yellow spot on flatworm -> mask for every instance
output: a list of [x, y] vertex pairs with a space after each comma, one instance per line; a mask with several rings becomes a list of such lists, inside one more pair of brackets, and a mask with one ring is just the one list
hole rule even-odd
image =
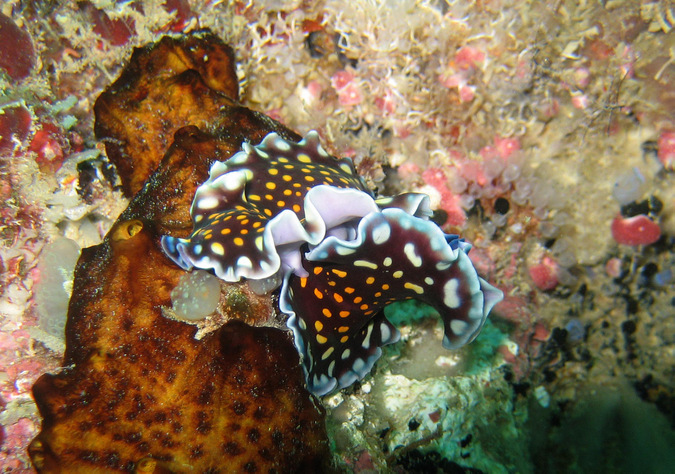
[[241, 229], [241, 235], [244, 235], [248, 234], [249, 230], [248, 232], [248, 229]]
[[225, 228], [221, 230], [221, 234], [224, 235], [230, 234], [231, 233], [231, 229], [229, 228]]
[[362, 304], [360, 307], [361, 310], [367, 310], [369, 307], [369, 305], [367, 304]]
[[276, 183], [272, 182], [267, 182], [266, 184], [266, 188], [272, 190], [276, 189]]
[[271, 210], [269, 209], [264, 209], [264, 212], [267, 216], [271, 217], [273, 214]]
[[374, 311], [372, 310], [370, 310], [363, 313], [365, 314], [363, 315], [368, 316], [374, 313]]
[[341, 326], [338, 328], [338, 332], [343, 333], [348, 331], [349, 330], [349, 326]]
[[300, 284], [302, 288], [305, 288], [307, 283], [307, 279], [308, 278], [304, 277], [300, 279]]
[[315, 180], [316, 179], [312, 176], [311, 175], [307, 175], [306, 177], [305, 175], [305, 180], [309, 182], [314, 182]]
[[286, 205], [285, 201], [281, 200], [280, 199], [277, 203], [277, 206], [281, 208], [285, 207]]
[[323, 327], [323, 324], [319, 321], [315, 321], [315, 328], [317, 332], [318, 332], [322, 331]]
[[375, 278], [371, 276], [366, 279], [366, 284], [371, 284], [375, 282]]
[[298, 188], [302, 186], [300, 183], [293, 183], [293, 187]]
[[373, 295], [378, 298], [382, 296], [382, 293], [381, 292], [377, 292]]
[[262, 223], [258, 221], [257, 221], [252, 224], [253, 228], [257, 228], [256, 229], [262, 225]]
[[340, 311], [339, 316], [343, 318], [350, 316], [350, 312], [348, 311], [342, 310], [344, 311]]
[[394, 278], [401, 278], [403, 276], [403, 272], [399, 270], [399, 271], [394, 272], [392, 275]]
[[238, 246], [243, 246], [244, 242], [244, 240], [243, 239], [239, 237], [235, 237], [233, 240], [234, 244]]
[[314, 268], [313, 273], [316, 275], [320, 274], [323, 270], [323, 267], [318, 266]]
[[306, 163], [311, 163], [311, 158], [306, 154], [302, 154], [298, 154], [297, 157], [296, 157], [299, 162]]
[[244, 215], [238, 215], [237, 217], [236, 215], [236, 220], [240, 220], [240, 221], [246, 218], [246, 216]]
[[213, 252], [214, 253], [218, 255], [224, 255], [224, 248], [220, 243], [216, 242], [215, 242], [211, 244], [211, 249]]
[[335, 301], [339, 303], [342, 303], [344, 299], [340, 294], [336, 293], [335, 292], [333, 296], [335, 300]]
[[266, 194], [265, 197], [265, 199], [269, 200], [273, 200], [275, 198], [270, 194]]
[[378, 267], [375, 263], [364, 260], [357, 260], [353, 262], [354, 265], [360, 267], [364, 267], [372, 269], [377, 269]]
[[291, 181], [292, 179], [293, 178], [289, 175], [283, 175], [282, 178], [284, 181]]
[[349, 337], [349, 336], [344, 335], [346, 336], [343, 336], [340, 340], [341, 343], [344, 343], [348, 341]]
[[332, 272], [336, 275], [341, 278], [343, 278], [347, 276], [347, 272], [341, 270], [333, 269], [332, 268]]
[[354, 288], [350, 287], [345, 287], [344, 291], [349, 294], [352, 294], [355, 290]]
[[385, 291], [389, 289], [391, 287], [387, 284], [383, 284], [382, 286], [382, 290], [386, 290]]
[[293, 194], [292, 190], [288, 189], [285, 189], [283, 192], [283, 193], [285, 196], [289, 196]]
[[315, 288], [314, 291], [315, 296], [319, 299], [322, 299], [324, 295], [321, 292], [321, 291]]
[[357, 297], [354, 299], [354, 303], [356, 304], [360, 303], [363, 299], [362, 297]]
[[418, 294], [423, 294], [424, 292], [423, 288], [418, 285], [408, 282], [407, 281], [404, 285], [405, 288], [408, 289], [415, 291]]
[[270, 168], [268, 171], [270, 175], [276, 176], [279, 172], [278, 169], [274, 168]]
[[302, 210], [301, 209], [300, 205], [296, 204], [295, 203], [292, 207], [293, 211], [297, 213], [298, 213]]
[[317, 342], [321, 344], [323, 344], [327, 342], [327, 338], [319, 334], [316, 337]]
[[322, 355], [322, 360], [324, 360], [328, 358], [333, 353], [334, 349], [334, 347], [330, 346]]
[[259, 236], [255, 238], [255, 244], [258, 249], [262, 252], [264, 250], [264, 246], [263, 237], [261, 236]]
[[326, 316], [328, 318], [332, 317], [332, 315], [331, 311], [327, 308], [323, 308], [322, 312], [324, 316]]

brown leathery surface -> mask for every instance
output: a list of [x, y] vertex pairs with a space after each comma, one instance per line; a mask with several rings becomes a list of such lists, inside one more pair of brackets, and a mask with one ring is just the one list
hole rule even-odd
[[[157, 84], [134, 75], [145, 74], [144, 65], [153, 65], [152, 74], [171, 69], [186, 59], [175, 52], [196, 39], [190, 37], [176, 40], [166, 39], [133, 55], [132, 63], [112, 88], [125, 78], [129, 86], [118, 98], [110, 90], [104, 94], [106, 106], [97, 105], [97, 130], [115, 130], [134, 166], [117, 165], [126, 190], [138, 192], [101, 244], [84, 250], [77, 265], [66, 330], [66, 351], [61, 372], [43, 375], [32, 389], [43, 420], [42, 429], [28, 450], [38, 472], [109, 472], [113, 470], [143, 472], [318, 472], [327, 469], [328, 450], [323, 413], [304, 386], [304, 379], [289, 332], [274, 327], [271, 297], [251, 300], [245, 318], [252, 326], [234, 318], [200, 340], [193, 338], [197, 327], [164, 317], [161, 308], [171, 305], [170, 292], [184, 272], [163, 254], [158, 243], [161, 234], [187, 235], [191, 228], [189, 209], [196, 187], [206, 179], [211, 162], [231, 157], [245, 139], [255, 143], [272, 130], [291, 138], [299, 137], [268, 118], [236, 104], [224, 94], [237, 97], [232, 65], [209, 65], [216, 71], [231, 71], [212, 100], [202, 101], [204, 89], [215, 84], [198, 69], [189, 69], [190, 80], [179, 84], [191, 93], [156, 91]], [[123, 97], [141, 93], [132, 88], [144, 89], [154, 104], [140, 107], [131, 118], [125, 115], [130, 107]], [[210, 35], [197, 34], [201, 47], [223, 51], [222, 45]], [[164, 110], [167, 127], [154, 120], [157, 110]], [[202, 114], [182, 116], [183, 112], [194, 110]], [[227, 62], [232, 56], [223, 53], [222, 59]], [[179, 95], [181, 104], [171, 103]], [[146, 179], [159, 162], [158, 169]]]

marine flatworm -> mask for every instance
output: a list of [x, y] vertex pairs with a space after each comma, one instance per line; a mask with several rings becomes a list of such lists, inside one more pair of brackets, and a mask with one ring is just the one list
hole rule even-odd
[[383, 308], [394, 300], [419, 299], [439, 310], [445, 328], [444, 347], [451, 349], [462, 346], [475, 338], [492, 308], [502, 297], [502, 293], [478, 276], [467, 254], [471, 246], [457, 236], [444, 234], [429, 218], [431, 213], [426, 195], [413, 193], [375, 200], [355, 171], [351, 160], [332, 157], [321, 147], [317, 132], [310, 132], [301, 142], [293, 143], [271, 132], [257, 147], [244, 143], [243, 150], [226, 161], [213, 163], [208, 180], [198, 188], [191, 210], [194, 226], [193, 234], [187, 239], [163, 236], [162, 249], [179, 265], [188, 271], [194, 267], [213, 271], [219, 278], [232, 282], [245, 278], [266, 290], [276, 288], [283, 278], [279, 308], [289, 316], [287, 324], [294, 334], [295, 344], [300, 353], [309, 390], [318, 395], [324, 395], [365, 377], [381, 354], [381, 346], [399, 340], [398, 330], [384, 317]]

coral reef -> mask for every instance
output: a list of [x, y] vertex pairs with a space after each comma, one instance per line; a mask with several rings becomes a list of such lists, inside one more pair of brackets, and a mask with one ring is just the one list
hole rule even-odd
[[[400, 329], [400, 342], [385, 347], [370, 376], [321, 401], [327, 412], [332, 455], [341, 469], [354, 472], [459, 469], [489, 472], [592, 471], [609, 448], [626, 446], [632, 462], [621, 466], [609, 455], [606, 470], [628, 471], [634, 459], [654, 459], [648, 435], [628, 447], [619, 433], [632, 424], [641, 431], [653, 422], [661, 440], [669, 440], [675, 418], [673, 294], [675, 215], [673, 159], [675, 152], [675, 11], [671, 0], [630, 2], [398, 0], [370, 0], [301, 2], [297, 0], [122, 2], [96, 0], [55, 2], [7, 0], [0, 11], [0, 376], [0, 465], [16, 473], [34, 472], [25, 449], [41, 427], [30, 389], [39, 375], [61, 371], [64, 341], [45, 332], [37, 294], [67, 294], [68, 270], [47, 244], [65, 236], [82, 248], [100, 244], [132, 196], [127, 177], [123, 186], [106, 152], [128, 152], [128, 143], [113, 125], [102, 143], [94, 135], [94, 100], [117, 78], [135, 47], [158, 41], [164, 35], [198, 31], [207, 26], [236, 53], [240, 101], [300, 133], [282, 136], [293, 141], [315, 129], [329, 154], [352, 159], [359, 174], [379, 196], [413, 192], [429, 194], [433, 220], [447, 233], [460, 234], [473, 244], [470, 257], [479, 274], [505, 292], [473, 344], [449, 353], [442, 348], [443, 329], [433, 308], [410, 302], [387, 307], [387, 318]], [[202, 339], [226, 324], [225, 305], [254, 326], [250, 303], [258, 299], [250, 287], [219, 283], [223, 293], [213, 315], [188, 323]], [[207, 71], [190, 53], [175, 56], [171, 68], [188, 82]], [[162, 235], [190, 236], [191, 228], [187, 207], [181, 207]], [[152, 79], [178, 99], [190, 91], [159, 74]], [[114, 113], [133, 133], [133, 99]], [[257, 115], [237, 117], [263, 126], [258, 141], [275, 127]], [[167, 299], [162, 312], [164, 319], [185, 321]], [[58, 262], [64, 278], [41, 275], [48, 262]], [[223, 158], [239, 151], [242, 143], [237, 140], [223, 147]], [[179, 120], [160, 135], [168, 147]], [[407, 403], [386, 408], [402, 391]], [[447, 390], [432, 398], [422, 393], [439, 387]], [[587, 419], [583, 433], [574, 432], [578, 419]], [[650, 406], [639, 411], [634, 394]], [[164, 151], [158, 144], [153, 160], [160, 160]], [[625, 418], [630, 409], [643, 420]], [[161, 204], [147, 203], [160, 216]], [[218, 96], [203, 89], [208, 102]], [[597, 434], [585, 449], [588, 432]]]
[[[229, 106], [230, 111], [238, 100], [238, 86], [235, 70], [234, 54], [231, 49], [208, 34], [183, 36], [176, 39], [165, 37], [153, 48], [140, 48], [135, 50], [129, 65], [111, 87], [98, 96], [94, 109], [97, 117], [95, 131], [97, 138], [105, 143], [107, 156], [114, 165], [122, 180], [122, 186], [127, 196], [135, 195], [149, 176], [156, 168], [172, 141], [174, 132], [185, 125], [192, 125], [204, 130], [209, 129], [218, 113], [219, 106]], [[153, 131], [155, 136], [145, 133], [137, 133], [142, 130]]]

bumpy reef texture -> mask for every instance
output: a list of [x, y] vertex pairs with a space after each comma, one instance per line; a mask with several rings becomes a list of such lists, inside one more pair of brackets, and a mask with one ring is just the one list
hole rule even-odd
[[[66, 350], [61, 373], [43, 375], [32, 389], [43, 420], [42, 430], [29, 447], [30, 457], [39, 472], [98, 472], [116, 470], [143, 472], [293, 472], [318, 472], [329, 457], [323, 415], [305, 388], [298, 356], [287, 331], [273, 327], [271, 304], [251, 301], [247, 311], [222, 309], [232, 319], [199, 341], [194, 339], [196, 327], [163, 317], [162, 306], [171, 306], [170, 292], [183, 272], [165, 257], [159, 246], [159, 234], [187, 235], [192, 227], [188, 209], [197, 186], [206, 179], [213, 160], [224, 160], [239, 149], [244, 138], [255, 143], [272, 130], [292, 139], [300, 138], [268, 118], [236, 105], [236, 81], [231, 50], [207, 31], [179, 39], [164, 39], [155, 45], [136, 51], [123, 75], [96, 103], [98, 138], [109, 138], [108, 153], [115, 159], [125, 189], [132, 193], [141, 188], [100, 245], [84, 250], [77, 266], [66, 330]], [[163, 160], [161, 149], [174, 140]], [[143, 182], [159, 162], [159, 167], [143, 187]], [[208, 68], [198, 61], [208, 53]]]
[[[135, 49], [129, 64], [115, 83], [100, 95], [95, 105], [96, 122], [95, 135], [105, 143], [107, 156], [115, 165], [122, 178], [123, 190], [128, 197], [136, 194], [159, 163], [172, 141], [174, 132], [184, 126], [193, 125], [203, 130], [214, 130], [222, 128], [222, 124], [214, 123], [219, 107], [223, 106], [231, 113], [237, 109], [238, 88], [233, 51], [211, 34], [204, 32], [200, 35], [188, 35], [177, 38], [164, 37], [152, 48]], [[243, 124], [241, 130], [228, 130], [229, 134], [242, 135], [253, 133], [256, 138], [256, 123], [248, 123], [250, 119]], [[263, 118], [246, 109], [243, 115], [259, 119]], [[266, 126], [280, 126], [267, 120]]]

